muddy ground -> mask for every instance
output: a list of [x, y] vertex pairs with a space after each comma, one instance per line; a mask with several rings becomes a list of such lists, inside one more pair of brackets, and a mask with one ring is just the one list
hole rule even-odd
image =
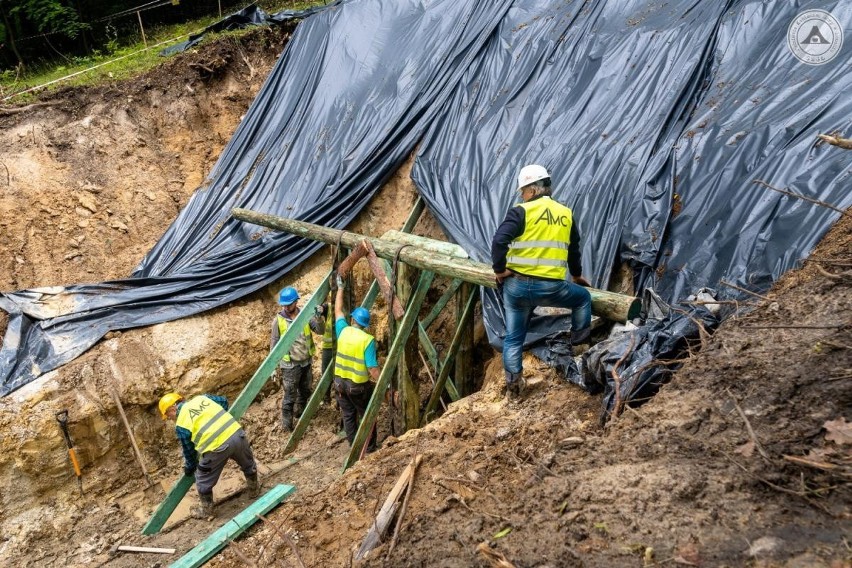
[[[601, 399], [563, 381], [530, 357], [524, 364], [530, 387], [523, 401], [509, 404], [502, 396], [500, 358], [477, 342], [480, 392], [451, 405], [445, 415], [425, 428], [385, 439], [382, 449], [340, 475], [347, 444], [338, 437], [334, 407], [324, 406], [295, 455], [284, 457], [277, 421], [280, 391], [270, 383], [243, 420], [260, 463], [264, 485], [291, 484], [298, 488], [291, 498], [212, 561], [211, 566], [462, 566], [498, 566], [476, 547], [485, 542], [492, 558], [503, 555], [507, 566], [852, 566], [850, 506], [850, 377], [852, 373], [852, 299], [849, 276], [835, 276], [852, 265], [852, 219], [847, 212], [801, 269], [787, 274], [751, 311], [726, 321], [654, 399], [603, 428], [600, 424]], [[286, 280], [234, 304], [188, 319], [112, 335], [82, 357], [0, 402], [0, 564], [12, 566], [166, 566], [248, 505], [238, 471], [230, 467], [216, 494], [220, 501], [215, 522], [188, 519], [189, 497], [161, 534], [145, 538], [139, 532], [158, 500], [145, 498], [144, 483], [108, 390], [119, 392], [154, 480], [169, 485], [180, 475], [180, 453], [172, 432], [156, 416], [156, 398], [168, 388], [222, 392], [233, 399], [268, 351], [268, 322], [279, 285], [294, 284], [306, 294], [328, 268], [327, 254], [319, 254]], [[27, 109], [0, 109], [0, 290], [125, 277], [156, 241], [211, 168], [292, 31], [282, 28], [209, 43], [132, 82], [53, 93]], [[352, 559], [392, 485], [415, 453], [423, 456], [394, 550], [384, 543], [363, 562]], [[400, 226], [416, 195], [404, 167], [357, 220], [356, 230], [374, 235]], [[72, 412], [72, 433], [83, 463], [85, 495], [80, 496], [52, 413], [65, 406]], [[110, 552], [115, 544], [177, 548], [175, 556]], [[441, 233], [427, 214], [415, 232], [436, 237]], [[431, 333], [445, 342], [449, 325], [441, 321]], [[381, 419], [383, 437], [390, 435], [387, 412]], [[411, 372], [428, 381], [415, 363]]]

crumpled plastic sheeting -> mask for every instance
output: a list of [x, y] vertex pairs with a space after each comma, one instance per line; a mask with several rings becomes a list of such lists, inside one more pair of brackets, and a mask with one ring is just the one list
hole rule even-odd
[[[852, 73], [848, 39], [837, 59], [819, 67], [800, 63], [787, 48], [786, 32], [795, 15], [808, 8], [830, 11], [847, 31], [852, 29], [852, 3], [821, 1], [763, 0], [670, 2], [626, 1], [551, 2], [540, 0], [515, 4], [483, 55], [465, 75], [442, 115], [434, 121], [420, 148], [412, 175], [443, 229], [477, 260], [489, 262], [490, 239], [509, 207], [519, 199], [515, 189], [517, 171], [526, 163], [541, 163], [552, 172], [555, 198], [573, 208], [581, 231], [584, 273], [597, 287], [606, 287], [619, 260], [627, 261], [637, 274], [637, 290], [652, 286], [672, 304], [700, 286], [717, 286], [721, 278], [751, 289], [763, 289], [807, 255], [840, 213], [782, 195], [753, 183], [754, 178], [845, 208], [852, 204], [849, 152], [815, 142], [818, 132], [852, 132]], [[484, 321], [491, 345], [501, 350], [505, 328], [497, 293], [484, 290]], [[559, 335], [566, 323], [546, 317], [533, 317], [526, 345]], [[728, 297], [739, 297], [732, 288], [724, 289]]]
[[428, 3], [365, 0], [333, 6], [303, 20], [213, 170], [154, 248], [146, 256], [130, 278], [98, 284], [0, 294], [0, 307], [11, 315], [0, 356], [0, 395], [4, 395], [83, 353], [109, 331], [148, 325], [192, 315], [234, 301], [277, 280], [318, 250], [320, 244], [237, 221], [230, 217], [231, 208], [240, 207], [344, 229], [410, 153], [462, 75], [500, 22], [510, 2], [473, 3], [439, 0]]
[[681, 364], [673, 363], [686, 354], [690, 345], [696, 346], [718, 326], [719, 320], [705, 306], [695, 306], [688, 311], [674, 310], [662, 319], [649, 319], [645, 324], [599, 343], [583, 354], [577, 376], [569, 376], [570, 380], [592, 392], [604, 391], [602, 406], [601, 421], [606, 422], [613, 413], [616, 402], [616, 388], [613, 368], [620, 379], [618, 392], [619, 406], [644, 402], [655, 394]]

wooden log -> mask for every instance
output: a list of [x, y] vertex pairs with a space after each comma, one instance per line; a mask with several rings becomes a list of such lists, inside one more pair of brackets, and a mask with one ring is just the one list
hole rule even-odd
[[[409, 338], [402, 351], [397, 367], [397, 388], [400, 393], [399, 401], [401, 406], [399, 409], [402, 420], [402, 433], [408, 430], [419, 426], [419, 391], [409, 372], [409, 365], [416, 347], [414, 343], [415, 338], [413, 334], [409, 334]], [[412, 271], [405, 263], [399, 263], [397, 269], [399, 273], [397, 277], [397, 294], [403, 302], [407, 302], [411, 296], [411, 288], [409, 277]], [[397, 432], [391, 433], [398, 436]]]
[[465, 282], [458, 291], [456, 303], [456, 325], [465, 327], [461, 331], [461, 343], [454, 361], [454, 369], [455, 383], [461, 396], [465, 396], [473, 392], [473, 364], [472, 360], [473, 348], [473, 318], [463, 319], [465, 306], [468, 298], [473, 293], [473, 287]]
[[[458, 278], [470, 283], [493, 288], [497, 287], [494, 274], [490, 265], [468, 259], [449, 258], [444, 254], [434, 252], [410, 246], [401, 249], [399, 243], [370, 238], [371, 243], [377, 255], [383, 259], [393, 260], [398, 250], [400, 260], [422, 270], [426, 270], [452, 278]], [[271, 228], [318, 241], [334, 244], [339, 240], [344, 246], [353, 247], [366, 237], [358, 234], [325, 227], [318, 225], [238, 208], [234, 208], [231, 215], [240, 220], [257, 225]], [[641, 304], [638, 298], [592, 288], [588, 288], [592, 298], [592, 310], [594, 314], [613, 321], [624, 322], [639, 315]]]
[[388, 230], [380, 238], [383, 240], [417, 247], [421, 249], [440, 253], [452, 258], [461, 258], [465, 259], [469, 258], [468, 253], [460, 246], [456, 244], [393, 230]]
[[357, 460], [377, 417], [382, 400], [391, 378], [395, 372], [397, 363], [418, 318], [418, 314], [435, 274], [428, 271], [422, 271], [417, 286], [404, 315], [399, 325], [399, 329], [389, 350], [385, 363], [382, 368], [373, 393], [357, 432], [349, 453], [343, 466], [344, 471], [353, 465]]

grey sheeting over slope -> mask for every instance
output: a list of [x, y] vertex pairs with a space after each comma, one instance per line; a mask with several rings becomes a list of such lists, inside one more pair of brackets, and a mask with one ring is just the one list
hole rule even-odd
[[[850, 87], [848, 44], [834, 61], [818, 67], [804, 65], [791, 56], [784, 37], [794, 15], [807, 8], [828, 9], [846, 29], [852, 28], [852, 8], [843, 2], [694, 1], [689, 3], [564, 1], [503, 2], [399, 1], [366, 0], [343, 3], [304, 20], [207, 180], [129, 280], [0, 295], [0, 306], [12, 315], [0, 357], [1, 395], [80, 355], [108, 331], [167, 321], [225, 304], [275, 281], [319, 248], [314, 244], [233, 221], [227, 213], [237, 206], [337, 227], [346, 226], [425, 134], [412, 176], [446, 232], [479, 260], [487, 260], [491, 234], [516, 198], [513, 179], [523, 163], [540, 162], [553, 170], [557, 198], [575, 208], [584, 236], [585, 273], [598, 285], [607, 284], [615, 262], [628, 259], [639, 271], [638, 286], [655, 285], [669, 301], [723, 278], [763, 288], [815, 245], [839, 214], [752, 185], [753, 177], [846, 207], [850, 156], [833, 147], [815, 147], [816, 132], [849, 131], [852, 101], [840, 95]], [[484, 312], [490, 340], [499, 347], [503, 327], [499, 306], [489, 294]], [[552, 319], [529, 336], [532, 341], [554, 330]]]

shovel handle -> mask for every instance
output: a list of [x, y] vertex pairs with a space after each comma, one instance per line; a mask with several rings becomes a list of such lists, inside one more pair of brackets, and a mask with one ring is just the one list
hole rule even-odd
[[69, 448], [69, 456], [73, 466], [76, 475], [79, 479], [81, 476], [81, 470], [77, 459], [76, 454], [73, 448]]

